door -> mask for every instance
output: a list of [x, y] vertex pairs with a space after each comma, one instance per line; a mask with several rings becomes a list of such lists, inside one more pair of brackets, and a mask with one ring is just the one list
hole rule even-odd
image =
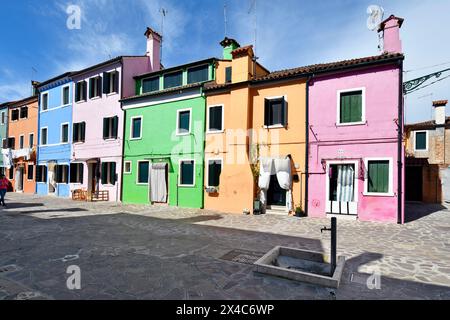
[[328, 192], [326, 204], [326, 212], [334, 214], [357, 215], [357, 202], [355, 198], [356, 177], [355, 164], [351, 163], [341, 163], [339, 164], [330, 164], [328, 167]]
[[271, 175], [270, 180], [269, 188], [267, 192], [267, 205], [272, 206], [281, 206], [285, 207], [286, 205], [286, 190], [282, 189], [280, 186], [276, 175]]
[[152, 163], [150, 171], [150, 199], [152, 203], [167, 203], [168, 193], [168, 165], [165, 163]]
[[422, 170], [423, 170], [422, 166], [407, 166], [405, 172], [405, 201], [422, 201], [423, 199], [422, 194], [423, 196], [422, 186], [423, 188], [423, 177]]
[[98, 163], [91, 163], [90, 162], [89, 167], [88, 178], [89, 176], [88, 192], [91, 194], [97, 192], [97, 187], [99, 179], [99, 173], [98, 169], [99, 169]]
[[22, 192], [23, 190], [23, 183], [24, 167], [20, 166], [18, 167], [17, 167], [15, 179], [15, 186], [16, 192]]

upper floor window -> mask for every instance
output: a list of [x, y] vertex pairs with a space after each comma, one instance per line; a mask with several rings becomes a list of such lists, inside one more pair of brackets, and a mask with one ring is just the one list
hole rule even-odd
[[69, 124], [67, 123], [61, 125], [61, 143], [68, 143], [69, 139]]
[[48, 128], [41, 128], [41, 133], [40, 137], [41, 143], [39, 144], [43, 145], [47, 145], [48, 141]]
[[427, 131], [414, 131], [415, 135], [415, 137], [414, 142], [415, 140], [414, 146], [414, 150], [417, 151], [426, 151], [428, 148], [428, 135]]
[[85, 140], [85, 122], [81, 122], [79, 123], [74, 123], [73, 126], [73, 141], [74, 143], [79, 142], [84, 142]]
[[230, 66], [231, 67], [226, 67], [225, 70], [225, 82], [227, 83], [231, 83], [232, 81], [232, 67]]
[[130, 138], [133, 139], [140, 139], [142, 136], [142, 117], [134, 117], [132, 118], [131, 119]]
[[7, 145], [6, 147], [11, 149], [15, 149], [15, 139], [14, 137], [11, 137], [7, 138]]
[[117, 138], [118, 130], [118, 116], [113, 116], [115, 117], [103, 118], [103, 139], [115, 139]]
[[118, 88], [119, 84], [119, 72], [117, 71], [113, 71], [111, 72], [107, 72], [103, 73], [103, 93], [108, 94], [114, 93], [118, 93], [119, 92]]
[[158, 76], [142, 80], [142, 93], [154, 92], [159, 90], [159, 76]]
[[77, 82], [75, 88], [75, 102], [86, 101], [87, 93], [87, 82], [85, 81], [79, 81], [81, 82]]
[[223, 107], [224, 106], [221, 105], [217, 106], [209, 106], [207, 110], [208, 110], [207, 132], [219, 132], [223, 131]]
[[190, 133], [191, 112], [191, 110], [190, 109], [186, 109], [184, 110], [178, 110], [177, 113], [177, 129], [176, 134], [179, 135], [185, 135]]
[[23, 119], [28, 117], [28, 108], [26, 105], [25, 107], [21, 107], [20, 110], [20, 119]]
[[17, 121], [19, 118], [19, 109], [12, 109], [11, 112], [11, 121]]
[[208, 76], [209, 66], [207, 65], [202, 65], [204, 66], [193, 67], [188, 69], [187, 72], [187, 83], [189, 84], [202, 82], [210, 80], [209, 79], [209, 74]]
[[24, 147], [24, 135], [20, 135], [19, 138], [19, 149], [23, 149]]
[[62, 105], [68, 105], [70, 102], [70, 86], [67, 85], [62, 88]]
[[48, 109], [48, 93], [44, 93], [44, 95], [43, 93], [41, 97], [42, 99], [42, 110], [44, 110], [44, 111]]
[[3, 126], [6, 122], [6, 113], [7, 112], [3, 111], [1, 113], [1, 123]]
[[283, 127], [287, 125], [287, 105], [285, 97], [276, 97], [272, 98], [265, 98], [264, 121], [264, 127]]
[[29, 146], [31, 149], [34, 145], [34, 133], [30, 133], [29, 136]]
[[364, 117], [364, 89], [359, 89], [355, 90], [351, 90], [339, 91], [339, 101], [338, 120], [338, 124], [354, 124], [361, 123], [365, 120]]
[[182, 85], [182, 80], [183, 72], [181, 71], [177, 71], [179, 72], [174, 72], [169, 74], [165, 74], [164, 77], [164, 89], [180, 86]]
[[101, 97], [102, 93], [102, 78], [99, 76], [92, 78], [89, 79], [89, 98], [91, 99], [97, 97]]

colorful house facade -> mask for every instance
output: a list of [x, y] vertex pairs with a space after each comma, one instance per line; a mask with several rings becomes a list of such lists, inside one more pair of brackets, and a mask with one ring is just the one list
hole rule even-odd
[[308, 143], [308, 215], [314, 217], [323, 217], [333, 215], [354, 217], [363, 220], [395, 222], [402, 223], [404, 219], [404, 171], [402, 62], [404, 57], [401, 53], [401, 44], [398, 32], [404, 19], [391, 16], [380, 25], [384, 40], [384, 51], [383, 55], [319, 65], [315, 69], [313, 77], [308, 80]]
[[34, 194], [36, 189], [35, 175], [36, 161], [36, 149], [38, 109], [38, 97], [36, 95], [14, 102], [9, 105], [8, 127], [8, 134], [7, 143], [3, 146], [9, 149], [9, 154], [11, 158], [12, 166], [6, 171], [12, 186], [13, 191]]
[[124, 203], [141, 203], [168, 204], [173, 206], [203, 208], [203, 177], [205, 113], [205, 100], [202, 90], [203, 84], [215, 78], [215, 67], [217, 60], [212, 58], [149, 73], [143, 74], [136, 77], [136, 95], [122, 100], [122, 107], [125, 112], [125, 124], [123, 183], [122, 198]]
[[38, 85], [39, 97], [39, 108], [37, 141], [38, 145], [36, 176], [36, 193], [40, 195], [53, 195], [61, 197], [70, 197], [70, 192], [69, 182], [70, 180], [70, 172], [69, 168], [71, 159], [72, 125], [72, 107], [73, 95], [76, 94], [71, 77], [73, 73], [68, 72], [46, 81]]
[[[0, 148], [1, 152], [0, 157], [0, 174], [6, 174], [6, 169], [9, 165], [5, 162], [3, 154], [4, 150], [7, 152], [7, 143], [8, 121], [8, 110], [9, 102], [5, 102], [5, 103], [0, 104], [0, 142], [1, 140]], [[5, 154], [6, 158], [6, 162], [9, 162], [7, 154]]]

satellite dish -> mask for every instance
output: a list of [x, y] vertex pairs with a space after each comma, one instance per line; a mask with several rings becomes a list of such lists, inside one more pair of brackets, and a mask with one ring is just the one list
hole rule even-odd
[[381, 6], [375, 5], [370, 5], [367, 9], [367, 14], [369, 14], [369, 16], [367, 20], [367, 25], [368, 29], [372, 31], [377, 29], [381, 23], [383, 19], [384, 14], [384, 10]]

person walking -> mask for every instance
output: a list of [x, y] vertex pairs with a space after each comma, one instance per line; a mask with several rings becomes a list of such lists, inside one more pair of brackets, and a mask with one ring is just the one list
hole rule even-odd
[[0, 204], [4, 206], [6, 206], [5, 201], [4, 199], [6, 194], [9, 183], [9, 180], [4, 176], [6, 175], [2, 174], [0, 176]]

